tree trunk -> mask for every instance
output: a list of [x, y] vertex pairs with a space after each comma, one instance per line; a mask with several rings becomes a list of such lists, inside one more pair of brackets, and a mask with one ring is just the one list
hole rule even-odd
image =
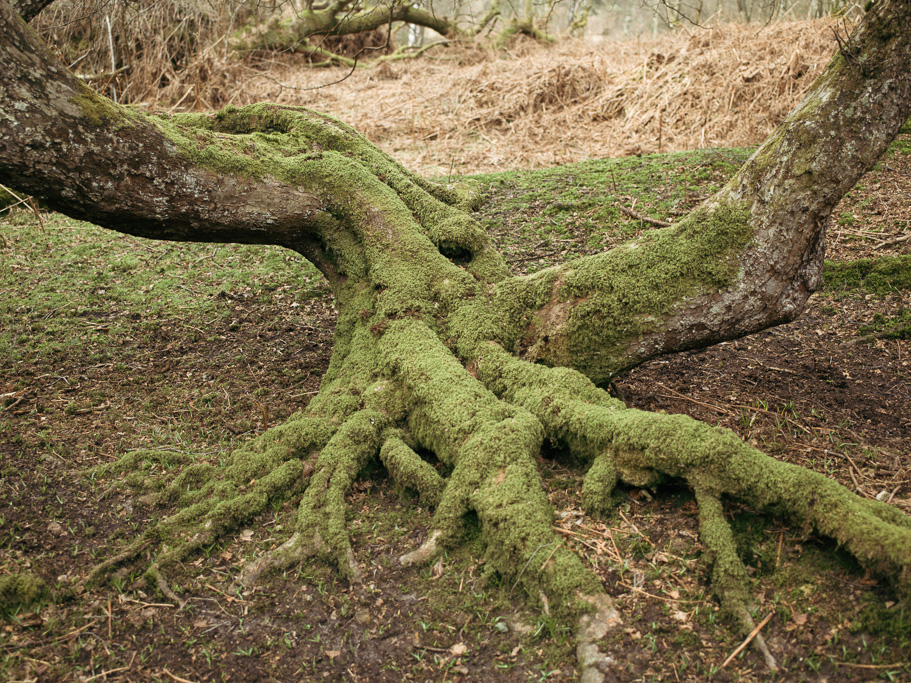
[[[275, 244], [298, 251], [317, 266], [331, 283], [339, 311], [331, 364], [309, 409], [233, 453], [226, 466], [188, 465], [160, 495], [179, 509], [89, 576], [93, 580], [152, 544], [169, 547], [150, 566], [147, 576], [171, 597], [162, 569], [255, 516], [274, 500], [301, 498], [295, 531], [285, 544], [246, 569], [245, 581], [314, 553], [327, 557], [354, 581], [361, 575], [345, 529], [345, 495], [365, 463], [378, 456], [395, 481], [415, 489], [435, 510], [431, 533], [424, 545], [400, 559], [406, 564], [426, 560], [461, 541], [469, 512], [480, 520], [488, 565], [577, 625], [579, 665], [592, 681], [607, 662], [594, 645], [618, 619], [598, 580], [551, 533], [552, 514], [537, 471], [536, 456], [545, 437], [564, 443], [579, 460], [590, 464], [580, 499], [589, 511], [604, 510], [618, 481], [648, 486], [670, 476], [687, 482], [697, 495], [703, 541], [715, 558], [713, 584], [723, 603], [745, 629], [752, 628], [745, 571], [737, 556], [720, 502], [724, 495], [779, 512], [834, 539], [906, 592], [911, 584], [911, 520], [885, 504], [859, 498], [821, 475], [776, 461], [741, 442], [734, 434], [687, 418], [630, 410], [594, 384], [658, 355], [742, 336], [796, 318], [820, 280], [826, 218], [839, 200], [884, 151], [911, 112], [911, 1], [879, 0], [803, 101], [719, 194], [681, 222], [609, 251], [522, 277], [512, 277], [482, 228], [463, 209], [474, 200], [470, 187], [445, 187], [415, 177], [344, 123], [306, 109], [264, 104], [205, 115], [151, 115], [116, 105], [89, 90], [54, 59], [5, 0], [0, 1], [0, 183], [34, 195], [57, 211], [123, 232], [157, 239]], [[445, 480], [416, 453], [429, 449], [452, 472]], [[124, 457], [121, 467], [174, 454], [142, 452]]]
[[[246, 27], [232, 38], [232, 49], [243, 51], [254, 50], [276, 50], [307, 53], [332, 59], [354, 66], [354, 60], [345, 58], [308, 41], [311, 37], [344, 36], [355, 35], [378, 30], [387, 31], [393, 22], [400, 22], [417, 27], [428, 28], [449, 39], [467, 39], [478, 35], [493, 24], [500, 15], [498, 0], [492, 2], [486, 14], [471, 28], [461, 28], [455, 19], [444, 17], [410, 3], [393, 3], [371, 6], [340, 0], [323, 7], [306, 9], [287, 19], [276, 19], [264, 24], [253, 24]], [[513, 21], [497, 38], [496, 43], [501, 44], [517, 33], [524, 33], [537, 39], [548, 40], [547, 36], [533, 27], [530, 21], [519, 24]], [[402, 57], [410, 54], [397, 51], [391, 58]]]
[[410, 4], [391, 3], [352, 10], [352, 3], [343, 0], [318, 9], [307, 8], [288, 19], [275, 19], [268, 23], [248, 25], [232, 39], [232, 47], [237, 50], [274, 50], [311, 52], [313, 47], [306, 42], [311, 36], [343, 36], [369, 32], [388, 27], [394, 22], [401, 22], [432, 29], [447, 39], [467, 35], [457, 27], [454, 21]]

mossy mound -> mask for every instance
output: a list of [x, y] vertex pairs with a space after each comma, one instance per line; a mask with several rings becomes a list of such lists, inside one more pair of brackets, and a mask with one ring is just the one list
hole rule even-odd
[[21, 573], [15, 573], [0, 577], [0, 613], [7, 614], [16, 610], [27, 607], [36, 603], [43, 599], [47, 592], [46, 585], [41, 578], [31, 574]]
[[911, 254], [893, 257], [885, 257], [878, 259], [863, 259], [852, 262], [839, 262], [826, 261], [824, 271], [825, 289], [831, 291], [851, 289], [862, 289], [875, 294], [884, 294], [895, 291], [911, 289]]

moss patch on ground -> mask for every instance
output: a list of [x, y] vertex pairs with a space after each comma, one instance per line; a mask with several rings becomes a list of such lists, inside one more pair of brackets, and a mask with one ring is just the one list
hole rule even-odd
[[899, 340], [906, 340], [911, 339], [911, 311], [904, 309], [900, 309], [893, 315], [889, 316], [878, 313], [874, 315], [873, 320], [870, 324], [860, 327], [858, 331], [860, 335], [873, 335], [880, 339]]
[[862, 289], [873, 294], [886, 294], [911, 289], [911, 254], [877, 259], [862, 259], [857, 261], [840, 263], [826, 261], [823, 273], [825, 283], [824, 290], [833, 292], [854, 289]]
[[46, 585], [41, 578], [32, 574], [22, 573], [15, 573], [0, 577], [0, 615], [6, 615], [11, 614], [20, 609], [27, 608], [42, 600], [46, 594]]

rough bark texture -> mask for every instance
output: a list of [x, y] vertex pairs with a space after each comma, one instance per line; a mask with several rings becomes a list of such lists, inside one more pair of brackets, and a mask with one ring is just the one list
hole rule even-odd
[[[595, 681], [609, 661], [594, 644], [618, 619], [597, 579], [555, 538], [535, 459], [545, 437], [564, 443], [589, 469], [581, 497], [588, 510], [605, 510], [618, 481], [650, 486], [669, 476], [688, 482], [697, 496], [703, 540], [715, 558], [713, 582], [721, 601], [745, 629], [752, 628], [743, 566], [734, 551], [721, 503], [724, 496], [776, 511], [838, 540], [865, 565], [893, 578], [901, 591], [911, 588], [911, 520], [885, 504], [859, 498], [823, 476], [773, 460], [726, 432], [684, 417], [631, 411], [594, 384], [658, 354], [709, 344], [794, 319], [819, 281], [826, 218], [844, 192], [878, 159], [911, 112], [911, 1], [881, 0], [803, 102], [718, 195], [680, 223], [608, 252], [524, 277], [512, 277], [482, 229], [460, 208], [474, 200], [470, 188], [440, 186], [415, 177], [347, 126], [329, 117], [299, 108], [259, 105], [207, 115], [155, 116], [118, 106], [86, 89], [55, 60], [5, 0], [0, 1], [0, 181], [69, 214], [120, 231], [159, 239], [272, 243], [298, 250], [319, 267], [333, 287], [339, 311], [333, 355], [319, 394], [305, 411], [234, 452], [223, 467], [189, 463], [156, 497], [177, 506], [176, 512], [92, 572], [93, 580], [152, 544], [169, 549], [157, 555], [147, 578], [172, 597], [162, 569], [251, 519], [274, 500], [301, 499], [293, 534], [285, 544], [246, 569], [244, 581], [313, 553], [326, 557], [354, 581], [361, 574], [347, 538], [345, 496], [361, 469], [378, 456], [398, 484], [414, 488], [435, 510], [431, 533], [424, 545], [401, 558], [403, 563], [426, 561], [464, 538], [470, 517], [479, 520], [489, 568], [508, 576], [530, 596], [577, 623], [582, 674]], [[183, 461], [173, 453], [144, 451], [126, 456], [117, 467], [142, 486], [142, 462]], [[425, 467], [419, 451], [431, 451], [448, 469], [446, 479]]]

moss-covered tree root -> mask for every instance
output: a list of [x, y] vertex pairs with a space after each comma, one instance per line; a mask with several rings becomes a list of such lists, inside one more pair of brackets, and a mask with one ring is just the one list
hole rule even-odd
[[[890, 577], [903, 599], [911, 599], [911, 519], [894, 508], [874, 500], [860, 498], [832, 480], [803, 468], [780, 462], [743, 443], [733, 432], [701, 423], [686, 416], [657, 414], [628, 409], [581, 374], [564, 368], [548, 368], [517, 359], [491, 343], [480, 352], [476, 365], [478, 377], [501, 397], [532, 412], [541, 422], [548, 437], [562, 441], [579, 460], [591, 463], [582, 489], [582, 501], [590, 512], [602, 512], [609, 507], [611, 489], [619, 481], [638, 486], [653, 486], [668, 478], [682, 479], [693, 489], [700, 512], [700, 532], [712, 570], [712, 585], [723, 605], [745, 632], [753, 629], [746, 571], [736, 552], [732, 532], [723, 515], [722, 496], [782, 515], [797, 524], [828, 536], [847, 548], [862, 564]], [[776, 665], [763, 639], [755, 638], [755, 644], [771, 667]]]
[[[426, 562], [478, 529], [488, 567], [524, 591], [530, 601], [575, 624], [583, 678], [596, 680], [610, 663], [597, 644], [618, 619], [598, 579], [558, 540], [535, 459], [545, 438], [561, 441], [588, 467], [580, 499], [590, 512], [609, 511], [612, 491], [619, 482], [648, 487], [673, 477], [695, 490], [717, 594], [742, 628], [750, 628], [749, 594], [722, 510], [728, 498], [781, 515], [839, 541], [865, 565], [893, 579], [901, 594], [911, 590], [911, 519], [882, 503], [860, 499], [819, 474], [771, 459], [727, 432], [685, 417], [630, 410], [592, 383], [664, 353], [705, 346], [795, 319], [820, 283], [826, 219], [860, 176], [877, 161], [911, 113], [911, 1], [879, 0], [804, 100], [719, 193], [677, 225], [642, 236], [609, 252], [580, 258], [529, 276], [511, 276], [489, 237], [465, 209], [476, 199], [469, 187], [443, 187], [416, 177], [342, 122], [304, 108], [262, 104], [210, 114], [153, 115], [117, 105], [85, 88], [0, 0], [0, 141], [0, 182], [69, 214], [123, 232], [159, 239], [272, 244], [296, 250], [318, 267], [330, 284], [338, 310], [332, 357], [318, 393], [306, 410], [215, 464], [159, 451], [130, 454], [118, 466], [147, 501], [177, 508], [88, 576], [97, 580], [122, 562], [143, 562], [152, 585], [179, 601], [164, 576], [173, 564], [235, 531], [274, 504], [300, 500], [289, 540], [245, 569], [240, 579], [252, 583], [262, 572], [318, 553], [354, 582], [360, 574], [347, 529], [345, 498], [364, 466], [382, 461], [396, 486], [414, 489], [434, 511], [427, 540], [400, 559], [404, 563]], [[443, 464], [444, 477], [421, 458], [425, 452]]]

